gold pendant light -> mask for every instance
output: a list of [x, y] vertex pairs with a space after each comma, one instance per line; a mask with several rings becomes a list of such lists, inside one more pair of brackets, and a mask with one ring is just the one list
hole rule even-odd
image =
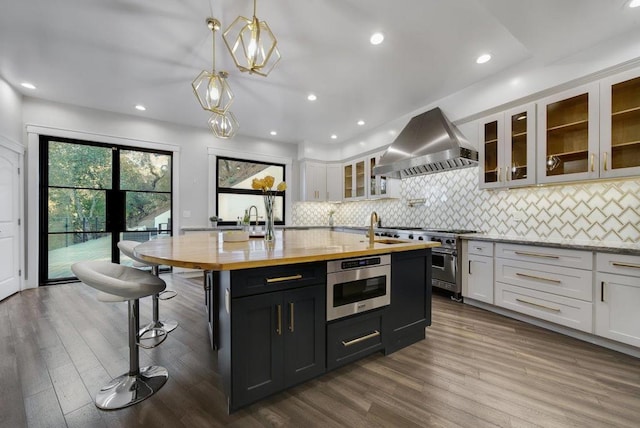
[[234, 96], [227, 82], [228, 73], [224, 71], [217, 72], [215, 66], [215, 32], [220, 29], [220, 22], [214, 18], [207, 18], [206, 22], [208, 27], [212, 32], [213, 45], [212, 52], [212, 68], [211, 72], [204, 70], [196, 77], [192, 83], [192, 87], [195, 95], [202, 108], [213, 113], [208, 122], [209, 125], [216, 137], [225, 139], [230, 138], [234, 135], [238, 127], [238, 123], [234, 115], [228, 110], [234, 99]]
[[281, 57], [277, 45], [277, 41], [266, 21], [259, 21], [256, 15], [256, 0], [254, 0], [254, 9], [252, 19], [240, 16], [224, 31], [223, 38], [228, 49], [237, 67], [243, 72], [247, 72], [263, 76], [267, 76], [275, 66]]
[[216, 137], [223, 139], [227, 139], [232, 138], [235, 134], [239, 126], [238, 122], [235, 117], [235, 116], [230, 110], [225, 113], [214, 112], [208, 120], [208, 124], [210, 128]]

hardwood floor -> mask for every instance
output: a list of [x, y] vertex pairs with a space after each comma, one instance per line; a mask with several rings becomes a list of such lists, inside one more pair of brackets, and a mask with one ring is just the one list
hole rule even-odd
[[[299, 427], [490, 427], [640, 427], [640, 360], [473, 307], [453, 302], [442, 296], [434, 296], [433, 325], [427, 329], [427, 339], [387, 357], [377, 354], [228, 415], [216, 367], [216, 354], [209, 348], [200, 279], [186, 279], [174, 273], [162, 276], [180, 295], [169, 301], [161, 302], [160, 317], [177, 319], [180, 325], [162, 345], [154, 350], [140, 350], [141, 365], [160, 364], [169, 369], [169, 382], [154, 396], [131, 408], [108, 412], [97, 410], [92, 397], [110, 379], [128, 370], [126, 304], [107, 304], [96, 301], [94, 289], [80, 284], [57, 285], [19, 293], [0, 303], [0, 427], [216, 427], [221, 426], [244, 427], [284, 426]], [[144, 299], [141, 306], [142, 323], [147, 322], [151, 312], [150, 299]]]

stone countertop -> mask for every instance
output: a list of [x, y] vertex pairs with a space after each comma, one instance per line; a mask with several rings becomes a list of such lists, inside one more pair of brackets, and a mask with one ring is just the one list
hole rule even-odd
[[487, 241], [529, 245], [535, 245], [551, 247], [603, 252], [628, 255], [640, 255], [640, 242], [635, 243], [606, 241], [600, 241], [573, 239], [551, 238], [532, 237], [484, 234], [468, 234], [459, 236], [461, 239]]
[[359, 234], [340, 232], [324, 228], [307, 230], [276, 230], [276, 240], [268, 243], [263, 238], [252, 238], [247, 241], [237, 242], [223, 242], [223, 231], [204, 231], [148, 241], [134, 248], [136, 256], [150, 262], [186, 268], [221, 271], [300, 263], [384, 254], [436, 247], [441, 244], [431, 242], [377, 238], [374, 244], [370, 245], [368, 239]]

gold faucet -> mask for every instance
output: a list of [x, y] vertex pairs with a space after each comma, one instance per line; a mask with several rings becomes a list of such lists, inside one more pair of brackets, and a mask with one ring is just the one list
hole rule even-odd
[[369, 242], [370, 246], [374, 246], [374, 224], [378, 225], [377, 224], [379, 220], [377, 213], [374, 210], [371, 214], [370, 220], [370, 224], [368, 233], [369, 237]]
[[253, 230], [256, 230], [258, 225], [258, 213], [257, 208], [255, 205], [251, 205], [248, 210], [249, 224], [249, 228], [252, 228], [250, 227], [251, 215], [251, 210], [254, 209], [255, 211], [255, 229]]

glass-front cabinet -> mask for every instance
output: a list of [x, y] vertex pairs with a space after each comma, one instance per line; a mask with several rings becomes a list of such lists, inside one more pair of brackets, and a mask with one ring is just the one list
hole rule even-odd
[[529, 104], [490, 116], [480, 121], [480, 139], [481, 143], [479, 148], [480, 170], [479, 188], [512, 187], [535, 184], [535, 104]]
[[599, 174], [598, 168], [599, 128], [598, 114], [599, 92], [598, 83], [588, 84], [543, 99], [538, 104], [538, 182], [545, 183], [580, 180], [598, 178]]
[[631, 70], [633, 71], [614, 76], [601, 82], [601, 115], [600, 154], [599, 165], [600, 177], [616, 177], [640, 174], [640, 70]]
[[345, 200], [362, 199], [366, 197], [366, 173], [365, 168], [366, 164], [365, 159], [360, 159], [344, 165], [343, 168], [344, 172], [343, 176], [344, 178], [343, 195]]

